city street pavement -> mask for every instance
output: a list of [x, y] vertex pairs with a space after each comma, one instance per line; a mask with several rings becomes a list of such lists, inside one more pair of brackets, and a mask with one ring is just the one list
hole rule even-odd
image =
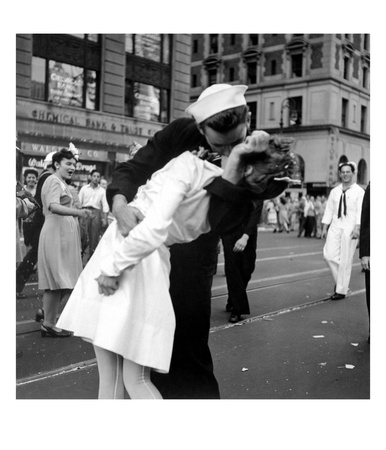
[[[368, 319], [365, 301], [364, 282], [357, 256], [355, 256], [351, 286], [351, 294], [341, 301], [332, 301], [328, 299], [332, 292], [332, 280], [321, 254], [323, 240], [297, 238], [296, 233], [276, 235], [262, 230], [259, 235], [258, 256], [255, 272], [249, 286], [251, 314], [236, 325], [227, 323], [228, 315], [224, 310], [226, 299], [226, 282], [223, 271], [223, 255], [219, 256], [218, 271], [213, 282], [212, 315], [210, 346], [222, 399], [370, 399], [370, 346], [368, 342]], [[98, 375], [94, 352], [91, 345], [76, 337], [64, 339], [41, 338], [38, 325], [32, 320], [35, 310], [42, 302], [33, 279], [26, 290], [27, 299], [17, 301], [17, 342], [24, 355], [16, 361], [16, 399], [97, 399]]]

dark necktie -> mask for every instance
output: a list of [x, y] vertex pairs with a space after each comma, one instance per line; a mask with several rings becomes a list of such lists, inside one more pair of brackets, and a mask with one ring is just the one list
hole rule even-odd
[[345, 217], [347, 214], [346, 196], [346, 193], [347, 189], [345, 190], [343, 190], [341, 196], [339, 204], [338, 213], [338, 218], [341, 218], [342, 214], [342, 202], [344, 210], [343, 213]]

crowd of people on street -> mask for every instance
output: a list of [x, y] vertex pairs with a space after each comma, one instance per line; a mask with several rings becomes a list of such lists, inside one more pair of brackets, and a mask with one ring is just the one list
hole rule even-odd
[[321, 239], [322, 235], [322, 219], [326, 205], [326, 195], [311, 196], [307, 194], [299, 193], [292, 194], [288, 192], [278, 197], [265, 201], [260, 222], [262, 226], [267, 226], [272, 228], [274, 233], [279, 232], [283, 232], [290, 233], [292, 230], [297, 232], [298, 237], [305, 237], [310, 238], [312, 237]]
[[[208, 87], [186, 111], [192, 117], [176, 119], [159, 132], [130, 160], [117, 166], [109, 185], [98, 170], [91, 172], [89, 182], [79, 190], [70, 184], [79, 156], [74, 146], [46, 155], [44, 171], [39, 175], [26, 169], [24, 191], [34, 199], [34, 213], [27, 200], [20, 196], [17, 205], [17, 220], [29, 218], [31, 226], [23, 236], [27, 251], [17, 268], [16, 296], [22, 297], [25, 284], [37, 267], [39, 290], [44, 291], [42, 305], [36, 316], [43, 337], [65, 338], [76, 335], [93, 344], [99, 371], [99, 398], [124, 398], [125, 389], [131, 398], [163, 398], [218, 399], [220, 395], [208, 344], [212, 279], [216, 271], [219, 241], [223, 246], [228, 298], [225, 308], [232, 324], [241, 321], [243, 314], [250, 314], [247, 287], [255, 268], [258, 227], [264, 223], [278, 233], [296, 231], [298, 237], [327, 238], [324, 253], [336, 284], [332, 300], [342, 300], [347, 293], [353, 257], [360, 231], [361, 203], [365, 191], [354, 182], [355, 167], [352, 162], [339, 166], [342, 183], [333, 190], [327, 200], [325, 196], [285, 193], [295, 174], [296, 159], [291, 151], [292, 140], [281, 136], [271, 136], [262, 131], [249, 132], [251, 117], [244, 94], [248, 87], [219, 84]], [[109, 210], [115, 219], [109, 221]]]

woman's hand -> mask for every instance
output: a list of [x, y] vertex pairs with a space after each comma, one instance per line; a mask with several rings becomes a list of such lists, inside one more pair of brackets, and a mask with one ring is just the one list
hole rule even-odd
[[77, 213], [73, 215], [76, 216], [84, 218], [87, 218], [92, 216], [92, 211], [91, 211], [88, 209], [80, 209], [75, 212]]
[[95, 279], [98, 283], [98, 292], [101, 294], [109, 296], [109, 295], [113, 295], [115, 292], [119, 287], [119, 277], [106, 276], [106, 275], [101, 274], [100, 276]]

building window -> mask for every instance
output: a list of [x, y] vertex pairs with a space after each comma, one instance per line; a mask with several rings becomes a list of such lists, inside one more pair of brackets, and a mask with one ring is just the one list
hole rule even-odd
[[367, 164], [365, 160], [361, 159], [358, 164], [357, 179], [357, 183], [362, 185], [366, 185], [367, 183]]
[[347, 80], [349, 80], [350, 72], [350, 58], [346, 56], [345, 58], [344, 56], [344, 65], [343, 78]]
[[199, 40], [195, 39], [193, 41], [193, 52], [194, 54], [198, 53], [198, 41]]
[[291, 76], [292, 78], [301, 77], [303, 76], [303, 55], [301, 54], [293, 54], [295, 55], [291, 55]]
[[370, 35], [368, 34], [364, 34], [364, 42], [363, 44], [364, 50], [369, 51], [370, 51]]
[[249, 108], [249, 112], [251, 113], [251, 130], [255, 130], [257, 126], [257, 102], [251, 102], [246, 104]]
[[300, 96], [298, 97], [291, 97], [289, 104], [289, 126], [300, 125], [302, 124], [302, 97]]
[[192, 77], [192, 88], [198, 87], [197, 86], [197, 74], [193, 74]]
[[99, 40], [99, 34], [78, 34], [68, 33], [71, 35], [77, 37], [81, 39], [83, 39], [94, 42], [98, 42]]
[[41, 100], [55, 105], [70, 106], [92, 110], [99, 110], [99, 91], [101, 64], [101, 44], [95, 42], [100, 35], [82, 35], [78, 37], [61, 34], [34, 34], [33, 39], [31, 67], [31, 98]]
[[276, 75], [277, 71], [277, 62], [274, 58], [272, 61], [271, 59], [271, 75]]
[[363, 67], [362, 72], [362, 87], [367, 88], [368, 88], [368, 74], [369, 72], [367, 67]]
[[366, 133], [367, 125], [367, 107], [365, 106], [361, 106], [361, 125], [360, 129], [362, 133]]
[[211, 54], [219, 52], [218, 51], [218, 34], [211, 34], [209, 35], [210, 39], [210, 49], [209, 53]]
[[269, 120], [275, 120], [275, 104], [274, 102], [270, 102], [269, 109]]
[[297, 173], [296, 174], [294, 178], [300, 179], [303, 183], [305, 179], [305, 163], [304, 159], [301, 155], [297, 154], [295, 154], [295, 157], [298, 163]]
[[207, 73], [208, 71], [208, 86], [210, 86], [217, 83], [217, 69], [215, 68], [208, 68]]
[[33, 99], [42, 100], [42, 101], [46, 100], [46, 92], [45, 94], [46, 88], [46, 60], [42, 58], [36, 57], [32, 58], [31, 83], [31, 96]]
[[164, 123], [168, 123], [169, 99], [169, 92], [165, 89], [158, 88], [154, 86], [130, 80], [126, 80], [125, 91], [125, 115], [139, 119]]
[[353, 123], [356, 123], [356, 106], [354, 103], [353, 108]]
[[172, 42], [171, 35], [167, 34], [125, 34], [126, 63], [125, 102], [125, 115], [134, 118], [165, 123], [169, 122], [171, 72], [170, 74], [171, 56], [171, 46]]
[[348, 104], [348, 100], [346, 99], [342, 99], [342, 103], [341, 118], [341, 126], [343, 127], [347, 127], [347, 120]]
[[257, 34], [249, 34], [249, 46], [257, 46], [259, 43], [259, 35]]
[[256, 62], [252, 62], [247, 64], [247, 84], [249, 85], [258, 83], [257, 82], [257, 64]]
[[229, 70], [229, 81], [234, 81], [235, 79], [235, 71], [234, 67], [231, 67]]
[[171, 37], [167, 34], [125, 34], [125, 51], [128, 53], [154, 61], [165, 64], [170, 64], [171, 44]]
[[96, 110], [98, 105], [98, 73], [94, 70], [89, 70], [82, 67], [33, 56], [31, 73], [32, 89], [31, 96], [35, 99], [47, 101], [56, 105], [71, 106], [93, 110]]

